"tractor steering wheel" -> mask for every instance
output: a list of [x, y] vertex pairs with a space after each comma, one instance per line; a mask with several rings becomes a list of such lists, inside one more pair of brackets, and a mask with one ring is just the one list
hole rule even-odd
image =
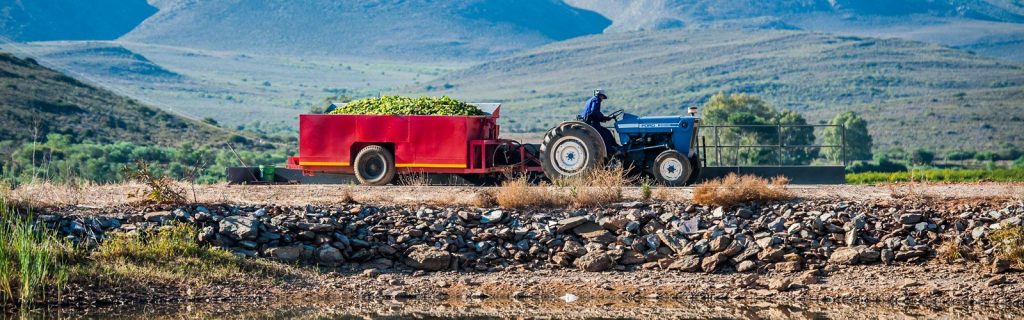
[[613, 119], [618, 120], [618, 118], [624, 114], [624, 109], [620, 109], [616, 111], [615, 111], [608, 116], [608, 117]]

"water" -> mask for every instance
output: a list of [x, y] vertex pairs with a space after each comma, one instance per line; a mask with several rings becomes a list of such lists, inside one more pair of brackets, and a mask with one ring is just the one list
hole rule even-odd
[[351, 301], [342, 303], [322, 302], [318, 303], [298, 302], [292, 303], [280, 302], [268, 305], [220, 304], [156, 305], [130, 307], [116, 306], [88, 309], [35, 310], [19, 315], [6, 315], [6, 319], [148, 319], [424, 319], [526, 319], [531, 318], [556, 319], [877, 319], [1024, 319], [1024, 309], [990, 306], [936, 306], [880, 304], [804, 303], [785, 303], [726, 301], [616, 301], [606, 300], [565, 302], [561, 300], [514, 300], [492, 299], [477, 301], [459, 300], [444, 301]]

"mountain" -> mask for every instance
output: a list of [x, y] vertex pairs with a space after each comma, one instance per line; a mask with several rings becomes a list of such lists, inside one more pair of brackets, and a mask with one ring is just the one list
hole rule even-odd
[[942, 44], [976, 51], [984, 54], [1009, 60], [1024, 61], [1024, 55], [1018, 54], [1024, 47], [1024, 3], [1016, 0], [898, 0], [876, 1], [848, 0], [777, 0], [769, 1], [747, 0], [566, 0], [571, 5], [596, 11], [614, 20], [608, 32], [664, 29], [713, 25], [742, 25], [747, 27], [777, 29], [789, 28], [848, 35], [907, 39]]
[[0, 86], [4, 93], [0, 97], [0, 141], [13, 142], [15, 146], [44, 138], [49, 133], [67, 134], [78, 140], [89, 140], [99, 142], [112, 142], [123, 141], [170, 146], [188, 141], [198, 145], [204, 145], [223, 142], [230, 138], [231, 132], [201, 122], [185, 119], [90, 85], [40, 65], [34, 59], [22, 59], [0, 51]]
[[157, 12], [156, 8], [150, 5], [144, 0], [0, 0], [0, 36], [21, 42], [32, 41], [67, 40], [110, 40], [118, 38], [134, 28], [145, 19]]
[[575, 8], [557, 0], [469, 0], [447, 1], [423, 0], [313, 0], [297, 2], [265, 0], [225, 0], [219, 1], [166, 0], [155, 3], [161, 10], [123, 37], [124, 41], [208, 49], [307, 56], [352, 56], [416, 60], [480, 58], [500, 54], [585, 35], [601, 33], [612, 22], [597, 13]]
[[560, 121], [573, 118], [594, 88], [606, 88], [611, 98], [604, 109], [624, 108], [630, 112], [646, 115], [683, 114], [688, 106], [700, 105], [717, 92], [756, 94], [777, 107], [796, 110], [806, 115], [812, 123], [820, 123], [847, 109], [861, 114], [870, 122], [876, 145], [883, 150], [908, 144], [935, 149], [995, 149], [1007, 144], [1024, 147], [1024, 66], [937, 45], [903, 40], [838, 36], [803, 31], [685, 28], [668, 30], [612, 33], [556, 43], [459, 71], [410, 92], [433, 95], [446, 95], [470, 101], [500, 101], [505, 103], [503, 129], [522, 132], [545, 130]]

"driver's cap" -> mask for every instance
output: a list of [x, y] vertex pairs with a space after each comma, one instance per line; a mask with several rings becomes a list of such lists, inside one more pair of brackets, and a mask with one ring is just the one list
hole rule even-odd
[[604, 99], [608, 98], [603, 89], [596, 89], [594, 93], [594, 96], [598, 96], [603, 98]]

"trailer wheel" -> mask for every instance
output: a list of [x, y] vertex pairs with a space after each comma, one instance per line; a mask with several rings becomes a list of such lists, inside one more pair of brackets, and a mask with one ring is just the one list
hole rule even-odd
[[396, 173], [394, 158], [393, 154], [388, 150], [380, 146], [374, 145], [363, 148], [357, 155], [354, 162], [354, 171], [357, 178], [362, 185], [379, 186], [390, 184]]
[[542, 166], [547, 177], [551, 180], [556, 180], [571, 177], [604, 165], [607, 154], [602, 137], [590, 126], [580, 122], [566, 122], [547, 132], [540, 150]]
[[693, 174], [693, 169], [689, 158], [674, 150], [666, 150], [658, 155], [655, 159], [654, 165], [651, 169], [653, 175], [659, 183], [668, 186], [682, 186], [687, 184]]

